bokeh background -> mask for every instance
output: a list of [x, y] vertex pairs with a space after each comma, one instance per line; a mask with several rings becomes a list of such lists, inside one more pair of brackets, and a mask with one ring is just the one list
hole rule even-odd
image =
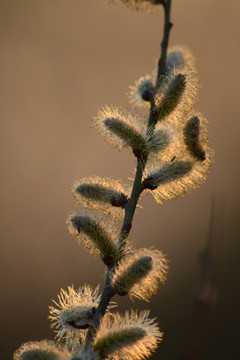
[[[162, 10], [153, 15], [132, 11], [121, 5], [113, 6], [104, 0], [0, 0], [0, 44], [1, 192], [0, 311], [1, 327], [0, 355], [3, 360], [11, 359], [13, 353], [23, 342], [55, 337], [47, 318], [51, 299], [56, 299], [60, 289], [72, 284], [77, 287], [84, 283], [95, 285], [103, 282], [104, 267], [98, 257], [92, 257], [70, 237], [64, 224], [68, 214], [77, 208], [70, 190], [73, 181], [81, 177], [93, 175], [133, 177], [135, 160], [128, 150], [121, 153], [109, 147], [91, 126], [91, 120], [100, 106], [107, 104], [121, 105], [127, 103], [128, 86], [145, 73], [150, 73], [159, 54], [163, 23]], [[200, 0], [173, 0], [172, 19], [174, 26], [171, 33], [170, 45], [185, 44], [191, 47], [197, 59], [203, 88], [197, 108], [209, 119], [210, 143], [217, 154], [207, 182], [185, 198], [157, 205], [151, 195], [142, 200], [143, 210], [138, 210], [131, 236], [137, 247], [156, 247], [168, 255], [170, 270], [168, 280], [152, 298], [149, 304], [138, 301], [131, 303], [125, 298], [119, 298], [121, 310], [131, 307], [151, 310], [151, 316], [156, 317], [165, 336], [154, 358], [179, 359], [193, 329], [194, 301], [201, 278], [201, 264], [199, 260], [208, 240], [212, 197], [221, 198], [216, 207], [214, 227], [215, 254], [218, 259], [216, 274], [217, 295], [215, 305], [209, 314], [205, 340], [200, 359], [235, 359], [239, 353], [239, 234], [239, 146], [240, 131], [239, 90], [239, 66], [240, 2], [236, 0]]]

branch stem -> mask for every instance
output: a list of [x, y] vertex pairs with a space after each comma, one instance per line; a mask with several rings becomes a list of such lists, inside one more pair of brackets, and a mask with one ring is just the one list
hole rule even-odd
[[125, 211], [125, 215], [122, 226], [119, 241], [120, 239], [121, 248], [123, 248], [125, 244], [125, 241], [130, 231], [132, 226], [132, 222], [138, 201], [140, 195], [142, 191], [142, 179], [143, 171], [144, 171], [147, 160], [147, 156], [145, 156], [141, 158], [138, 158], [137, 165], [136, 173], [131, 195], [130, 199], [126, 207]]
[[[148, 158], [148, 154], [145, 154], [137, 158], [137, 167], [134, 181], [131, 196], [125, 208], [125, 215], [119, 237], [120, 248], [123, 249], [132, 226], [132, 222], [139, 198], [143, 190], [142, 181], [143, 174]], [[98, 307], [94, 316], [92, 324], [87, 334], [84, 349], [87, 349], [92, 346], [92, 342], [100, 324], [101, 319], [104, 315], [111, 299], [115, 294], [111, 286], [111, 275], [116, 265], [108, 268], [106, 275], [104, 287]], [[164, 10], [165, 18], [163, 39], [161, 45], [161, 56], [158, 63], [158, 73], [156, 81], [156, 89], [158, 86], [160, 81], [160, 77], [165, 74], [166, 57], [170, 30], [172, 25], [169, 20], [170, 16], [171, 0], [167, 0], [162, 3]], [[147, 131], [153, 131], [156, 123], [157, 115], [158, 115], [155, 110], [155, 102], [153, 97], [151, 103]]]
[[[142, 191], [142, 177], [145, 166], [147, 160], [147, 156], [138, 159], [137, 168], [135, 178], [130, 199], [125, 209], [125, 215], [120, 233], [119, 240], [122, 248], [124, 247], [126, 239], [131, 229], [132, 224], [132, 220], [135, 212], [139, 197]], [[100, 320], [104, 315], [111, 299], [115, 293], [111, 287], [111, 272], [114, 271], [114, 268], [109, 268], [106, 274], [105, 282], [101, 298], [98, 307], [94, 316], [92, 324], [87, 334], [86, 341], [84, 346], [85, 350], [90, 347], [95, 334], [100, 324]]]
[[110, 285], [111, 285], [111, 278], [110, 273], [111, 275], [111, 269], [108, 269], [107, 273], [106, 274], [105, 282], [103, 290], [99, 304], [94, 317], [93, 320], [92, 324], [87, 334], [85, 345], [85, 349], [92, 345], [91, 344], [97, 330], [100, 324], [101, 319], [104, 315], [108, 306], [110, 301], [114, 294], [114, 292]]
[[164, 31], [163, 38], [161, 44], [161, 56], [158, 62], [158, 72], [157, 77], [156, 88], [158, 88], [160, 84], [161, 76], [165, 74], [166, 72], [166, 61], [169, 38], [171, 28], [173, 25], [170, 21], [171, 1], [172, 0], [167, 0], [167, 1], [163, 3], [164, 11]]

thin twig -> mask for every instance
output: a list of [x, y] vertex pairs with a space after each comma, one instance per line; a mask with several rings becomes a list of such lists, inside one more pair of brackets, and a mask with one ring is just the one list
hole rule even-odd
[[110, 285], [110, 270], [108, 269], [105, 280], [105, 282], [103, 290], [99, 304], [94, 317], [93, 320], [92, 324], [87, 334], [85, 345], [85, 349], [91, 346], [92, 341], [97, 330], [99, 326], [101, 319], [104, 315], [111, 299], [114, 295], [114, 291], [112, 289]]
[[165, 19], [164, 24], [164, 30], [163, 39], [161, 43], [161, 56], [158, 63], [158, 70], [156, 87], [157, 89], [160, 83], [161, 77], [161, 76], [165, 74], [166, 70], [166, 61], [168, 44], [169, 40], [169, 36], [171, 28], [173, 25], [170, 21], [171, 1], [172, 0], [169, 0], [163, 3], [164, 11], [164, 15]]
[[147, 155], [143, 158], [138, 158], [137, 164], [137, 168], [131, 196], [125, 210], [125, 215], [123, 223], [120, 234], [120, 241], [122, 248], [125, 244], [125, 241], [130, 231], [132, 226], [132, 222], [137, 204], [140, 195], [142, 191], [142, 181], [143, 171], [144, 171], [147, 159]]
[[[169, 41], [169, 37], [171, 28], [173, 25], [170, 19], [171, 4], [171, 0], [167, 0], [162, 2], [162, 4], [164, 8], [164, 29], [163, 38], [161, 44], [161, 55], [158, 62], [158, 72], [156, 82], [156, 91], [159, 87], [161, 82], [161, 78], [166, 72], [166, 66], [167, 50]], [[154, 95], [151, 99], [151, 105], [149, 119], [148, 123], [148, 127], [151, 128], [156, 124], [158, 117], [158, 111], [155, 106], [155, 97]]]

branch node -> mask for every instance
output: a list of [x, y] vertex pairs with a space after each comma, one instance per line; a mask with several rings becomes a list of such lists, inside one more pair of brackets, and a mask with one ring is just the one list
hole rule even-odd
[[101, 258], [103, 262], [106, 266], [111, 267], [114, 265], [114, 260], [113, 256], [109, 255], [111, 254], [107, 254], [103, 256], [101, 256]]

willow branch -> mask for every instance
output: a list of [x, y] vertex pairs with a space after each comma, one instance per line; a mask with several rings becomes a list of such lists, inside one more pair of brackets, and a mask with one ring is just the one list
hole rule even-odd
[[[125, 214], [119, 237], [120, 247], [123, 249], [132, 226], [132, 222], [140, 195], [143, 190], [142, 181], [143, 174], [148, 158], [148, 154], [144, 154], [137, 159], [137, 167], [134, 181], [131, 196], [125, 208]], [[91, 347], [91, 343], [100, 324], [100, 320], [104, 315], [111, 299], [115, 294], [111, 287], [111, 274], [114, 270], [114, 266], [108, 268], [106, 275], [105, 282], [99, 305], [93, 319], [92, 324], [87, 334], [85, 345], [85, 348]], [[172, 24], [169, 21], [170, 16], [171, 0], [161, 2], [164, 7], [165, 19], [163, 39], [161, 45], [162, 49], [161, 56], [158, 63], [158, 74], [156, 82], [158, 84], [160, 76], [165, 73], [165, 67], [169, 33]], [[154, 110], [154, 96], [151, 100], [151, 105], [147, 130], [149, 132], [149, 128], [153, 129], [156, 122], [157, 114]]]

